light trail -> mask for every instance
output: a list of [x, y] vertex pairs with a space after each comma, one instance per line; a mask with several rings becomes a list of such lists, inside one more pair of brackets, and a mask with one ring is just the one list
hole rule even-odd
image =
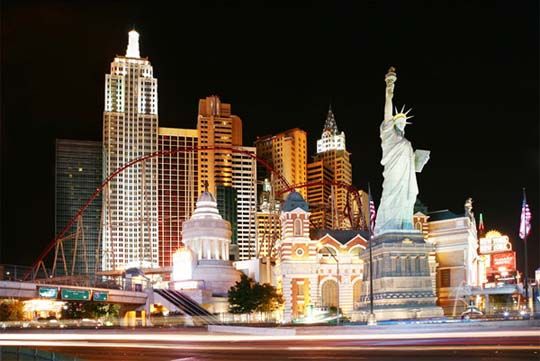
[[225, 335], [170, 333], [161, 333], [111, 334], [107, 333], [101, 334], [89, 333], [0, 333], [0, 341], [20, 340], [33, 341], [141, 341], [168, 342], [230, 342], [269, 341], [329, 341], [334, 340], [338, 341], [355, 340], [384, 340], [437, 339], [473, 338], [514, 337], [537, 337], [540, 345], [540, 330], [505, 330], [497, 331], [464, 331], [442, 332], [410, 333], [361, 334], [325, 334], [303, 335]]
[[406, 346], [317, 346], [319, 347], [305, 346], [283, 347], [283, 345], [276, 345], [275, 347], [259, 346], [246, 346], [236, 345], [228, 346], [206, 345], [199, 346], [195, 345], [161, 344], [133, 344], [117, 342], [109, 342], [57, 341], [53, 342], [45, 341], [0, 341], [0, 346], [41, 347], [75, 347], [94, 348], [98, 347], [107, 348], [152, 349], [182, 350], [201, 351], [235, 351], [239, 350], [248, 351], [269, 351], [282, 350], [298, 352], [311, 351], [389, 351], [499, 351], [529, 351], [536, 350], [540, 351], [540, 345], [458, 345]]

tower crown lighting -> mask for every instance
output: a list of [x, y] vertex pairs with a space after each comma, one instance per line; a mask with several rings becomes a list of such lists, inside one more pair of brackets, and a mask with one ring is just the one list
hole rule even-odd
[[140, 58], [139, 43], [139, 34], [136, 30], [131, 30], [128, 34], [128, 45], [126, 53], [126, 57], [136, 58]]

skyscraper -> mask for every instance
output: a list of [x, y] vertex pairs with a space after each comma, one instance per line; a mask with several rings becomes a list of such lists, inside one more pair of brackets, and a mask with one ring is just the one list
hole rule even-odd
[[[275, 171], [283, 175], [290, 185], [298, 185], [305, 184], [307, 180], [306, 172], [307, 154], [307, 149], [306, 132], [298, 128], [294, 128], [272, 136], [259, 137], [255, 142], [255, 146], [257, 149], [257, 156], [265, 161], [273, 167]], [[265, 170], [260, 169], [258, 176], [258, 181], [261, 182], [266, 178], [270, 180], [272, 175]], [[303, 187], [296, 190], [306, 198], [307, 191]], [[282, 187], [282, 185], [278, 185], [276, 188]]]
[[[232, 176], [233, 187], [237, 193], [237, 232], [238, 260], [244, 260], [254, 258], [257, 254], [256, 217], [257, 197], [256, 176], [257, 168], [256, 159], [245, 153], [241, 153], [237, 152], [232, 154], [233, 167], [232, 165], [233, 177]], [[254, 155], [256, 151], [255, 147], [236, 147], [237, 150], [250, 153]]]
[[199, 151], [199, 165], [200, 169], [199, 188], [199, 194], [203, 191], [208, 181], [208, 189], [215, 195], [217, 185], [232, 186], [232, 153], [230, 147], [242, 145], [242, 122], [239, 117], [231, 114], [231, 105], [226, 103], [222, 103], [218, 96], [210, 96], [199, 101], [199, 106], [197, 126], [199, 143], [199, 147], [219, 147], [228, 149], [204, 150]]
[[[139, 34], [134, 29], [130, 33], [126, 56], [116, 56], [111, 65], [111, 70], [105, 80], [105, 104], [103, 130], [103, 173], [104, 177], [133, 160], [158, 151], [158, 108], [157, 79], [153, 77], [153, 68], [147, 58], [141, 58], [139, 50]], [[105, 226], [103, 230], [103, 253], [102, 262], [104, 270], [121, 269], [132, 266], [145, 267], [158, 266], [158, 159], [152, 158], [127, 168], [110, 181], [103, 194], [104, 214]]]
[[[172, 265], [172, 255], [182, 244], [182, 223], [190, 219], [198, 197], [198, 157], [195, 148], [198, 142], [197, 129], [187, 129], [165, 128], [159, 127], [158, 149], [163, 153], [159, 156], [158, 197], [159, 241], [159, 267], [167, 267]], [[184, 149], [184, 151], [175, 152], [176, 149]]]
[[[350, 222], [345, 216], [344, 212], [347, 201], [347, 188], [335, 184], [351, 185], [352, 181], [352, 167], [350, 161], [350, 154], [346, 149], [344, 132], [339, 132], [337, 126], [334, 115], [330, 106], [327, 116], [321, 138], [317, 142], [317, 153], [313, 158], [313, 162], [308, 165], [308, 183], [316, 183], [307, 188], [307, 199], [312, 211], [312, 223], [318, 227], [332, 229], [345, 229], [350, 227]], [[334, 183], [330, 187], [329, 183]]]
[[[199, 110], [197, 126], [199, 141], [199, 194], [207, 186], [210, 191], [217, 195], [219, 209], [224, 211], [224, 218], [230, 217], [231, 226], [233, 230], [233, 235], [230, 255], [241, 260], [255, 256], [256, 252], [255, 218], [256, 206], [256, 162], [254, 158], [246, 153], [256, 154], [254, 148], [242, 146], [242, 122], [239, 117], [231, 114], [231, 104], [222, 103], [218, 96], [210, 96], [199, 101]], [[226, 211], [231, 200], [236, 198], [236, 225], [234, 221], [234, 214]], [[205, 149], [214, 147], [219, 149]]]
[[257, 238], [257, 249], [259, 258], [266, 257], [271, 257], [275, 243], [281, 237], [281, 223], [279, 218], [280, 214], [280, 204], [276, 201], [271, 186], [271, 182], [267, 179], [263, 179], [259, 200], [259, 208], [256, 216]]
[[[60, 232], [76, 214], [79, 209], [96, 190], [102, 182], [102, 146], [100, 141], [89, 141], [57, 139], [55, 148], [55, 235]], [[60, 255], [60, 264], [56, 270], [57, 274], [94, 275], [101, 267], [100, 262], [101, 254], [97, 254], [99, 237], [101, 213], [101, 197], [97, 197], [87, 208], [82, 218], [82, 222], [78, 222], [67, 232], [68, 238], [63, 243], [64, 258]]]

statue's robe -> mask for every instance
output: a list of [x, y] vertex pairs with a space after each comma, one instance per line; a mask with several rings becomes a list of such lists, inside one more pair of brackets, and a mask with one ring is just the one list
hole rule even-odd
[[418, 192], [418, 187], [416, 177], [415, 158], [415, 154], [410, 142], [405, 138], [402, 132], [395, 128], [393, 119], [384, 120], [380, 127], [380, 134], [382, 141], [382, 158], [381, 163], [384, 167], [384, 173], [383, 192], [380, 205], [377, 212], [375, 230], [374, 234], [378, 234], [392, 230], [409, 230], [413, 229], [412, 219], [414, 206]]

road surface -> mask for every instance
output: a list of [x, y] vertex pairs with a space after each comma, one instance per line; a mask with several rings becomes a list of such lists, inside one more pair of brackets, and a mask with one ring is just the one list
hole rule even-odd
[[[470, 327], [454, 329], [439, 326], [432, 328], [390, 328], [372, 330], [368, 328], [310, 328], [294, 335], [249, 335], [208, 333], [194, 330], [181, 330], [175, 331], [154, 329], [142, 330], [70, 330], [41, 332], [0, 332], [0, 346], [16, 346], [55, 352], [82, 360], [122, 361], [133, 360], [201, 361], [206, 360], [253, 360], [257, 361], [276, 360], [404, 360], [409, 359], [417, 361], [432, 360], [540, 360], [540, 330], [534, 327], [522, 328], [494, 328], [490, 329]], [[9, 360], [10, 354], [4, 353], [2, 360]], [[12, 353], [13, 360], [18, 359]]]

